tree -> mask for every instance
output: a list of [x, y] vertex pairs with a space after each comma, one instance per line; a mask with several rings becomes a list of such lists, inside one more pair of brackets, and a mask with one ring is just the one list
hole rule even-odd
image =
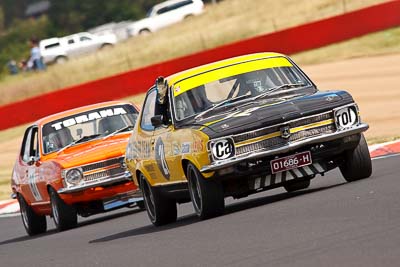
[[5, 28], [5, 24], [3, 23], [5, 23], [4, 12], [2, 6], [0, 6], [0, 34], [2, 34]]
[[34, 2], [31, 0], [1, 0], [0, 5], [2, 7], [4, 14], [4, 25], [6, 29], [11, 26], [13, 22], [17, 19], [23, 19], [25, 15], [25, 11], [28, 4], [28, 2]]

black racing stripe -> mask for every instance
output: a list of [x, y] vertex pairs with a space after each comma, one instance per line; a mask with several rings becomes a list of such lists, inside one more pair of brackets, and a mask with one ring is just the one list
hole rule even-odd
[[268, 183], [267, 178], [269, 176], [265, 176], [261, 179], [263, 179], [262, 187], [265, 187], [269, 184], [266, 183]]
[[250, 189], [255, 189], [256, 177], [255, 179], [249, 180], [249, 185]]
[[261, 188], [265, 187], [266, 180], [265, 182], [266, 179], [264, 175], [263, 178], [262, 176], [260, 182], [260, 186]]
[[298, 169], [303, 175], [303, 177], [305, 177], [309, 176], [305, 170], [301, 167], [302, 168], [298, 168]]
[[328, 170], [328, 166], [327, 168], [326, 164], [321, 162], [321, 163], [318, 164], [322, 167], [322, 168], [325, 172], [326, 171]]
[[314, 174], [318, 174], [320, 172], [313, 166], [315, 165], [309, 165], [310, 169], [312, 170]]
[[281, 182], [285, 182], [286, 180], [286, 172], [287, 171], [283, 172], [282, 171]]
[[271, 180], [270, 185], [276, 184], [275, 183], [276, 175], [275, 174], [271, 174]]
[[289, 170], [289, 171], [294, 178], [294, 179], [298, 178], [293, 170]]

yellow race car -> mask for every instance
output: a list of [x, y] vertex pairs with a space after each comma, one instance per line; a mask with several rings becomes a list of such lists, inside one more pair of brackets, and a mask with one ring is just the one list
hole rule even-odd
[[241, 198], [257, 192], [283, 186], [288, 192], [308, 188], [311, 179], [332, 169], [339, 167], [345, 179], [351, 181], [369, 177], [372, 171], [371, 160], [363, 133], [369, 126], [361, 121], [358, 108], [350, 94], [344, 91], [319, 91], [315, 85], [290, 58], [278, 53], [259, 53], [229, 59], [194, 68], [165, 78], [159, 77], [154, 85], [148, 92], [134, 130], [127, 145], [126, 162], [135, 183], [142, 189], [146, 210], [153, 224], [160, 225], [177, 220], [177, 204], [192, 200], [196, 214], [202, 219], [223, 214], [225, 197]]

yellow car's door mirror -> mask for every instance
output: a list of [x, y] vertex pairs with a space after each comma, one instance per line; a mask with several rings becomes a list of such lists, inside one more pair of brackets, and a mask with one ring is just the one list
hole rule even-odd
[[157, 115], [153, 117], [151, 117], [151, 124], [156, 128], [161, 127], [159, 126], [163, 125], [163, 116], [161, 115]]

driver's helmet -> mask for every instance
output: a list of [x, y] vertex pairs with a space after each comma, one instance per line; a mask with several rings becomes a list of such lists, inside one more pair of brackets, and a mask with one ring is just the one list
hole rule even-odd
[[46, 152], [50, 152], [64, 147], [74, 141], [74, 140], [69, 129], [65, 127], [61, 129], [53, 132], [50, 132], [47, 137], [46, 147], [45, 148]]
[[266, 75], [266, 74], [265, 70], [257, 70], [255, 71], [254, 71], [242, 74], [239, 78], [240, 86], [238, 95], [244, 95], [249, 93], [250, 91], [250, 95], [258, 95], [265, 92], [266, 91], [273, 86], [272, 82], [270, 81]]
[[108, 134], [118, 130], [126, 126], [126, 125], [120, 116], [114, 116], [112, 117], [108, 117], [102, 118], [99, 122], [99, 133], [104, 134]]
[[208, 98], [206, 93], [205, 86], [203, 85], [198, 86], [198, 87], [191, 90], [192, 94], [189, 94], [189, 99], [190, 97], [191, 104], [195, 112], [201, 112], [207, 109], [211, 104], [211, 103]]

